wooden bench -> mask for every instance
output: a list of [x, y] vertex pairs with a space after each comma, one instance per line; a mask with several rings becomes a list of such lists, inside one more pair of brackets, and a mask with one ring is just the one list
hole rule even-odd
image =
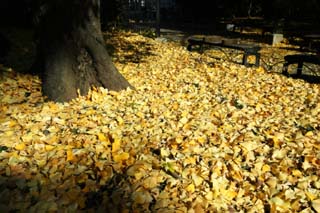
[[259, 67], [260, 63], [260, 55], [259, 50], [260, 52], [261, 47], [255, 45], [247, 44], [239, 44], [231, 43], [229, 44], [224, 41], [225, 40], [213, 42], [215, 41], [206, 41], [205, 38], [199, 39], [190, 38], [189, 40], [188, 38], [188, 44], [187, 48], [190, 52], [192, 50], [192, 46], [197, 45], [201, 48], [200, 49], [201, 53], [203, 50], [203, 45], [207, 45], [220, 48], [228, 48], [233, 49], [240, 50], [244, 52], [243, 55], [242, 64], [246, 66], [252, 65], [248, 63], [248, 57], [251, 55], [255, 56], [255, 61], [254, 65]]
[[300, 76], [301, 76], [302, 73], [303, 63], [310, 63], [320, 65], [320, 55], [316, 55], [300, 54], [295, 54], [293, 55], [288, 55], [284, 57], [285, 62], [283, 66], [282, 73], [283, 74], [285, 75], [289, 75], [288, 70], [289, 65], [293, 64], [297, 64], [298, 65], [297, 70], [297, 75]]

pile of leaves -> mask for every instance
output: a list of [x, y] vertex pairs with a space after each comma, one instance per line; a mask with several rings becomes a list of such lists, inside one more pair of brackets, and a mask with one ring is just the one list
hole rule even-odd
[[100, 88], [92, 89], [88, 95], [64, 104], [45, 101], [41, 94], [41, 81], [35, 76], [19, 74], [9, 70], [4, 71], [0, 84], [0, 211], [29, 211], [34, 212], [63, 211], [146, 212], [289, 212], [307, 212], [320, 211], [320, 89], [318, 85], [285, 77], [275, 73], [268, 73], [262, 68], [248, 68], [234, 63], [218, 60], [208, 55], [189, 52], [183, 47], [175, 43], [158, 41], [127, 32], [117, 32], [108, 42], [114, 46], [113, 58], [118, 69], [136, 89], [115, 92]]

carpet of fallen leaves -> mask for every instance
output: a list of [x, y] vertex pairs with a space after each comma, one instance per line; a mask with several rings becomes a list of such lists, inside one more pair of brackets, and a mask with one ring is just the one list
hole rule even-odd
[[[136, 89], [115, 92], [100, 88], [91, 90], [88, 95], [64, 104], [45, 101], [41, 94], [41, 82], [37, 77], [19, 74], [9, 70], [4, 71], [0, 83], [0, 211], [37, 212], [73, 212], [82, 210], [92, 212], [197, 212], [320, 212], [320, 86], [266, 71], [262, 68], [250, 68], [195, 52], [188, 52], [185, 47], [173, 42], [162, 42], [127, 32], [118, 32], [107, 41], [114, 46], [113, 58], [118, 69]], [[269, 53], [274, 54], [276, 50], [268, 49]]]

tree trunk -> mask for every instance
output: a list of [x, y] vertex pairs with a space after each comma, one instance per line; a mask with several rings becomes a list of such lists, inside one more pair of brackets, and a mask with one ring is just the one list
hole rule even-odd
[[102, 36], [100, 22], [100, 0], [69, 0], [67, 1], [61, 0], [46, 1], [42, 8], [38, 32], [39, 39], [38, 48], [38, 56], [35, 63], [42, 72], [42, 93], [51, 100], [61, 102], [65, 102], [77, 97], [78, 92], [82, 95], [86, 95], [91, 86], [102, 87], [117, 91], [131, 86], [121, 74], [117, 70], [113, 64], [105, 48], [105, 44]]

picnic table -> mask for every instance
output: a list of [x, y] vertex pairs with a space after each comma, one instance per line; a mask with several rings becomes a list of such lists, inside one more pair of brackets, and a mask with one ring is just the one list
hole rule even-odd
[[[315, 44], [320, 42], [320, 34], [307, 34], [309, 35], [304, 35], [303, 38], [305, 41], [305, 42], [307, 45], [308, 50], [319, 49], [319, 47], [315, 46]], [[315, 50], [318, 51], [320, 50]]]
[[291, 55], [287, 55], [284, 57], [285, 61], [284, 66], [283, 64], [282, 74], [287, 75], [289, 75], [288, 70], [289, 65], [296, 64], [298, 65], [297, 70], [297, 75], [300, 76], [301, 76], [304, 62], [305, 63], [310, 63], [318, 65], [320, 65], [320, 55], [302, 54], [295, 54]]
[[317, 54], [304, 53], [298, 54], [286, 55], [284, 58], [285, 62], [282, 69], [282, 73], [285, 75], [288, 75], [288, 67], [293, 64], [297, 64], [297, 75], [301, 77], [304, 63], [309, 63], [317, 65], [320, 65], [320, 50], [319, 46], [315, 46], [316, 43], [320, 41], [320, 34], [311, 34], [303, 36], [304, 41], [304, 46], [300, 46], [300, 49], [304, 51], [316, 53]]
[[193, 38], [189, 38], [188, 40], [188, 44], [187, 48], [190, 52], [192, 50], [192, 46], [197, 45], [201, 48], [200, 49], [201, 53], [203, 49], [203, 45], [214, 46], [212, 47], [221, 48], [227, 48], [239, 50], [243, 51], [242, 65], [248, 66], [252, 65], [248, 63], [248, 57], [251, 55], [255, 56], [255, 61], [254, 65], [259, 67], [260, 63], [260, 55], [259, 50], [260, 52], [261, 47], [256, 45], [250, 44], [249, 44], [227, 43], [227, 42], [223, 40], [217, 41], [209, 41], [205, 39], [205, 36], [201, 39]]

